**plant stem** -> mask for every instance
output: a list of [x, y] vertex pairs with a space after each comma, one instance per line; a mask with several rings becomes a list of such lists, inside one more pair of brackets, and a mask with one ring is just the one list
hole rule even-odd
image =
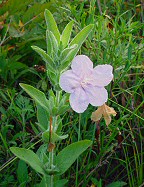
[[79, 120], [78, 133], [78, 141], [80, 141], [80, 134], [81, 136], [80, 132], [81, 120], [81, 114], [79, 114]]
[[[54, 154], [53, 148], [52, 150], [49, 154], [50, 168], [51, 170], [53, 167], [53, 152]], [[53, 180], [54, 176], [52, 175], [50, 175], [50, 187], [53, 187]]]
[[25, 127], [25, 115], [23, 111], [22, 112], [22, 123], [24, 136], [22, 137], [23, 141], [22, 142], [22, 146], [25, 147], [25, 135], [26, 137], [25, 132], [26, 132]]
[[[52, 136], [52, 132], [55, 128], [57, 123], [57, 116], [54, 116], [50, 121], [50, 145], [52, 142], [51, 143]], [[54, 149], [53, 147], [49, 153], [49, 157], [50, 169], [52, 170], [53, 169], [54, 155]], [[59, 105], [60, 95], [60, 91], [56, 91], [56, 105], [58, 106]], [[50, 175], [50, 187], [53, 187], [54, 185], [54, 181], [53, 183], [54, 179], [54, 175]]]
[[56, 91], [56, 96], [57, 104], [59, 104], [60, 96], [60, 91]]
[[4, 145], [7, 151], [9, 149], [7, 143], [5, 139], [2, 135], [0, 131], [0, 136]]
[[48, 187], [48, 183], [47, 176], [44, 176], [45, 182], [45, 187]]
[[[50, 170], [54, 169], [53, 168], [53, 151], [54, 147], [52, 147], [52, 137], [53, 123], [53, 118], [51, 115], [50, 120], [50, 132], [49, 147], [48, 149], [49, 153], [49, 158]], [[53, 175], [50, 175], [50, 187], [53, 187]], [[47, 182], [46, 183], [47, 185]]]
[[100, 0], [97, 0], [98, 7], [99, 9], [100, 15], [102, 15], [102, 10]]
[[[79, 120], [78, 133], [78, 141], [80, 141], [80, 130], [81, 118], [81, 114], [79, 114]], [[77, 158], [77, 160], [76, 173], [76, 187], [78, 186], [78, 168], [79, 162]]]

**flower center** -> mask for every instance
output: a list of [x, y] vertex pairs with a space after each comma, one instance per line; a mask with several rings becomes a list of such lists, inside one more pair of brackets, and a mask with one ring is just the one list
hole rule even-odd
[[81, 81], [81, 85], [83, 88], [87, 86], [89, 83], [90, 85], [90, 79], [86, 78], [85, 79]]

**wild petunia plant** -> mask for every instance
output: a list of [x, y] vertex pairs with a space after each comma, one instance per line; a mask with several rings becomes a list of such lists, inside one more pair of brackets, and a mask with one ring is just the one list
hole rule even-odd
[[[113, 69], [111, 65], [99, 65], [93, 68], [93, 63], [86, 55], [76, 55], [82, 44], [93, 29], [93, 25], [89, 25], [84, 28], [70, 41], [71, 32], [72, 32], [73, 21], [67, 24], [67, 25], [61, 35], [53, 16], [49, 10], [45, 10], [45, 16], [47, 28], [46, 33], [47, 52], [36, 46], [31, 46], [42, 58], [46, 64], [46, 68], [48, 79], [51, 81], [52, 89], [48, 92], [48, 99], [45, 94], [39, 90], [29, 85], [21, 83], [20, 85], [35, 101], [37, 109], [37, 116], [38, 122], [37, 124], [42, 134], [43, 145], [41, 145], [36, 154], [31, 150], [23, 148], [13, 147], [10, 148], [13, 153], [19, 158], [27, 163], [37, 172], [43, 176], [40, 184], [35, 185], [38, 187], [45, 186], [53, 187], [64, 186], [67, 180], [61, 180], [60, 177], [75, 161], [92, 143], [90, 140], [84, 140], [73, 143], [57, 153], [55, 152], [56, 142], [67, 138], [68, 134], [63, 134], [62, 129], [62, 122], [61, 115], [65, 113], [69, 109], [71, 104], [72, 109], [78, 113], [84, 112], [88, 108], [89, 103], [94, 106], [101, 106], [108, 100], [108, 93], [104, 87], [108, 85], [113, 78], [112, 69]], [[62, 94], [62, 90], [68, 93]], [[71, 70], [66, 70], [71, 66]], [[70, 104], [69, 104], [68, 100], [70, 100]], [[70, 99], [69, 98], [69, 92], [70, 94]]]
[[[70, 41], [71, 31], [72, 31], [73, 21], [67, 24], [67, 25], [61, 35], [59, 31], [56, 23], [53, 16], [49, 10], [45, 10], [45, 16], [47, 28], [46, 32], [46, 36], [47, 52], [36, 46], [31, 46], [42, 58], [46, 64], [46, 69], [48, 78], [51, 82], [52, 88], [48, 93], [49, 97], [47, 98], [44, 93], [37, 89], [29, 85], [21, 83], [20, 85], [34, 100], [36, 104], [37, 108], [37, 117], [38, 121], [37, 125], [42, 133], [42, 139], [44, 144], [40, 146], [39, 150], [35, 153], [31, 150], [23, 148], [13, 147], [10, 148], [13, 153], [19, 158], [29, 164], [35, 171], [39, 173], [43, 176], [41, 183], [36, 185], [40, 187], [43, 186], [48, 186], [52, 187], [63, 186], [68, 180], [61, 180], [60, 175], [64, 173], [75, 161], [79, 156], [82, 153], [93, 143], [89, 140], [83, 140], [72, 144], [66, 147], [62, 150], [56, 154], [55, 152], [56, 142], [64, 139], [68, 137], [68, 135], [65, 135], [61, 132], [62, 128], [62, 122], [61, 115], [67, 111], [70, 107], [68, 101], [68, 94], [66, 93], [62, 96], [62, 91], [59, 85], [60, 76], [63, 72], [67, 70], [80, 48], [82, 44], [93, 29], [93, 25], [89, 25], [84, 28]], [[48, 147], [45, 150], [45, 145]]]

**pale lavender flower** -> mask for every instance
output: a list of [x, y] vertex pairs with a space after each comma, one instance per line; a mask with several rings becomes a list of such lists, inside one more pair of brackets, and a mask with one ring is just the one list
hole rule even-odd
[[112, 70], [113, 70], [112, 66], [110, 65], [99, 65], [94, 68], [93, 67], [93, 63], [87, 56], [83, 55], [77, 55], [73, 60], [71, 66], [72, 69], [65, 72], [61, 74], [60, 79], [60, 87], [66, 92], [70, 93], [70, 104], [73, 110], [77, 112], [77, 113], [81, 113], [85, 111], [88, 107], [89, 103], [94, 106], [100, 106], [104, 104], [107, 100], [108, 99], [108, 95], [107, 90], [103, 87], [106, 86], [110, 83], [113, 78]]

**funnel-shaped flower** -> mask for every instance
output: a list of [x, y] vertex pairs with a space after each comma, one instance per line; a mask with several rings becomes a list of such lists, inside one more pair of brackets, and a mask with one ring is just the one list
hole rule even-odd
[[108, 95], [107, 90], [103, 87], [109, 84], [113, 78], [112, 69], [113, 69], [111, 65], [99, 65], [94, 68], [93, 67], [93, 63], [87, 56], [83, 55], [77, 55], [73, 60], [71, 66], [72, 69], [65, 72], [60, 76], [60, 87], [66, 92], [70, 93], [70, 104], [73, 110], [77, 112], [77, 113], [81, 113], [85, 111], [88, 107], [89, 103], [94, 106], [100, 106], [104, 104], [107, 100], [108, 99]]

